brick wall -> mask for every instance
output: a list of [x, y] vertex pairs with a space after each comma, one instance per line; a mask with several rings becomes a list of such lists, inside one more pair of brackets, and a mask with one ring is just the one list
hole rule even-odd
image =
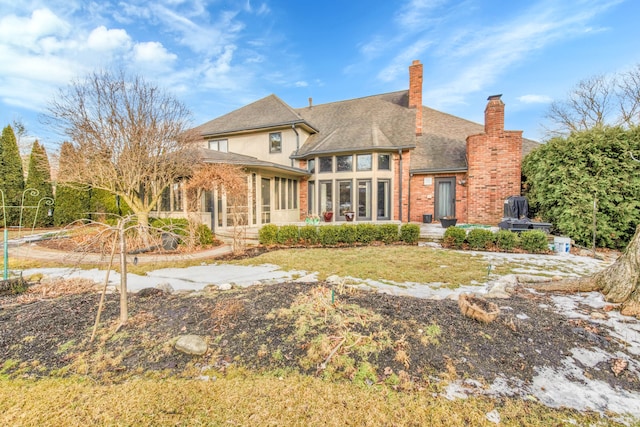
[[[456, 183], [456, 199], [455, 207], [456, 217], [461, 222], [467, 222], [467, 188], [465, 184], [466, 174], [464, 173], [456, 174], [445, 174], [425, 175], [421, 174], [412, 176], [410, 180], [411, 192], [410, 220], [413, 222], [422, 222], [424, 214], [431, 214], [434, 222], [436, 220], [435, 211], [435, 186], [436, 178], [444, 178], [455, 177]], [[425, 185], [425, 178], [431, 178], [431, 184]]]
[[[394, 220], [398, 220], [402, 222], [408, 222], [409, 194], [409, 181], [410, 159], [411, 154], [408, 150], [402, 152], [402, 176], [401, 180], [398, 174], [400, 166], [400, 158], [399, 154], [393, 154], [393, 164], [394, 178], [392, 206]], [[402, 189], [402, 217], [400, 217], [399, 207], [400, 189], [400, 185]]]
[[504, 131], [504, 104], [498, 95], [490, 97], [485, 112], [485, 133], [467, 137], [467, 150], [468, 166], [467, 189], [468, 193], [467, 206], [468, 216], [467, 221], [471, 223], [496, 224], [502, 219], [504, 201], [507, 197], [520, 194], [521, 180], [522, 131]]

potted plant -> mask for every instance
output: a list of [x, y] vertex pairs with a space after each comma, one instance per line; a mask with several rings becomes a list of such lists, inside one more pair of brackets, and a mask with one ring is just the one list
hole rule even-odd
[[457, 221], [457, 218], [450, 216], [445, 216], [440, 218], [440, 222], [442, 227], [444, 228], [448, 228], [456, 225]]
[[331, 222], [333, 214], [333, 212], [331, 211], [324, 211], [322, 214], [325, 222]]
[[309, 214], [305, 219], [305, 223], [309, 225], [318, 225], [320, 220], [319, 216], [314, 214]]
[[355, 216], [355, 212], [351, 211], [347, 211], [344, 213], [346, 221], [353, 221]]

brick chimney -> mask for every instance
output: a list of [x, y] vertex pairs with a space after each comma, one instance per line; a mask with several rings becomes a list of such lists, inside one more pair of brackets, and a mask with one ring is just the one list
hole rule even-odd
[[422, 101], [423, 79], [423, 66], [419, 60], [414, 60], [409, 68], [409, 100], [408, 107], [416, 109], [416, 135], [422, 135]]
[[485, 133], [489, 135], [498, 135], [504, 132], [504, 118], [505, 108], [504, 104], [501, 100], [501, 94], [497, 95], [488, 96], [488, 102], [485, 111]]

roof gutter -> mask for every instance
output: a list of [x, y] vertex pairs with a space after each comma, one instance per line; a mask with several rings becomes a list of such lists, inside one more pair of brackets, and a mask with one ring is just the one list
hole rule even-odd
[[306, 153], [293, 155], [292, 158], [303, 159], [309, 157], [313, 157], [321, 155], [333, 154], [346, 153], [352, 153], [383, 152], [388, 151], [392, 152], [396, 150], [404, 150], [415, 149], [417, 145], [413, 144], [414, 145], [401, 146], [379, 147], [372, 147], [358, 148], [356, 149], [352, 148], [348, 148], [337, 150], [327, 150], [319, 151], [311, 150]]
[[412, 170], [409, 172], [413, 175], [427, 174], [446, 173], [450, 173], [467, 172], [468, 168], [464, 167], [466, 168], [452, 168], [430, 169], [418, 169]]
[[296, 150], [293, 157], [292, 155], [291, 157], [291, 167], [294, 167], [294, 157], [298, 154], [300, 146], [299, 134], [294, 123], [291, 126], [292, 129], [296, 135]]
[[403, 183], [402, 176], [403, 164], [402, 149], [398, 150], [399, 157], [399, 161], [398, 182], [398, 189], [399, 199], [398, 203], [399, 203], [398, 207], [399, 217], [400, 222], [402, 223], [402, 187]]

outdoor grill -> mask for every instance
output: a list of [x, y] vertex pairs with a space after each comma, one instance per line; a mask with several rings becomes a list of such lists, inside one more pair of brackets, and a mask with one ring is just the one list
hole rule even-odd
[[528, 230], [541, 230], [548, 234], [552, 224], [548, 223], [538, 222], [531, 221], [528, 217], [528, 202], [526, 198], [521, 196], [511, 196], [504, 201], [504, 208], [503, 219], [499, 224], [499, 228], [516, 232], [520, 232]]

